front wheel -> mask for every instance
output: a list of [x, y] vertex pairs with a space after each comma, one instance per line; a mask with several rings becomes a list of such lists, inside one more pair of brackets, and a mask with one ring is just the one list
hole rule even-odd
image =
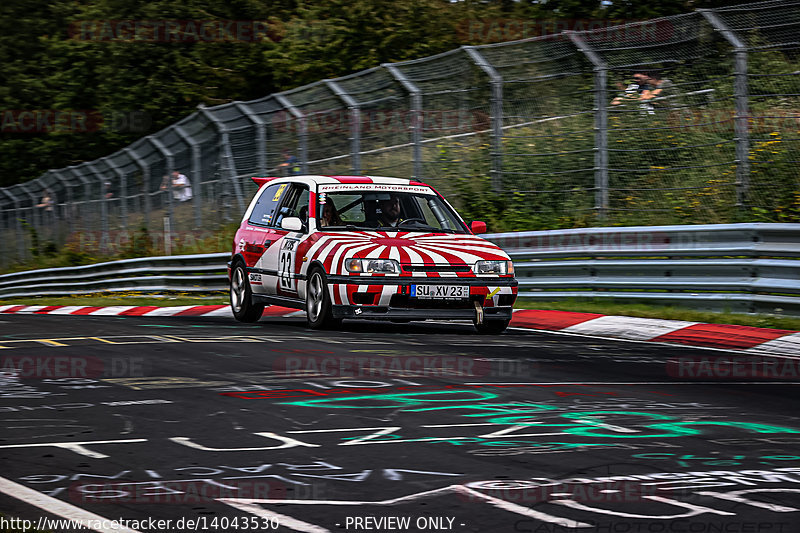
[[257, 322], [261, 317], [264, 309], [264, 305], [257, 305], [252, 303], [252, 292], [250, 287], [247, 273], [245, 267], [241, 262], [236, 262], [231, 273], [230, 290], [230, 301], [233, 314], [236, 320], [242, 322]]
[[510, 321], [508, 320], [486, 320], [481, 324], [477, 323], [477, 321], [473, 321], [474, 325], [476, 329], [479, 334], [500, 334], [507, 329]]
[[319, 268], [315, 268], [308, 279], [306, 291], [306, 309], [308, 326], [313, 329], [321, 329], [334, 326], [340, 324], [341, 320], [334, 319], [332, 315], [332, 307], [325, 274]]

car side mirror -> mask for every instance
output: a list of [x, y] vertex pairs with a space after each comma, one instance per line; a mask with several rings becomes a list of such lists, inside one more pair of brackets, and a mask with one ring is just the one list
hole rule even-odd
[[284, 217], [281, 222], [281, 228], [288, 231], [297, 232], [303, 231], [303, 223], [300, 218], [296, 217]]
[[481, 221], [473, 221], [470, 225], [470, 229], [474, 234], [478, 234], [485, 233], [487, 229], [486, 223]]

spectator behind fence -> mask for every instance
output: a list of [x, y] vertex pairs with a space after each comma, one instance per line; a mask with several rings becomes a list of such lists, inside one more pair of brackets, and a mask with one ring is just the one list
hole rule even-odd
[[633, 74], [631, 82], [626, 87], [621, 83], [617, 83], [617, 87], [622, 93], [617, 97], [612, 100], [611, 105], [620, 105], [624, 103], [638, 100], [643, 92], [647, 89], [646, 74], [638, 72]]
[[45, 189], [40, 203], [36, 207], [44, 208], [45, 211], [51, 213], [54, 209], [54, 202], [51, 191], [49, 189]]
[[[180, 202], [191, 200], [193, 196], [191, 185], [187, 177], [183, 174], [177, 171], [173, 171], [171, 175], [172, 176], [171, 181], [172, 190], [174, 199]], [[160, 189], [165, 191], [168, 187], [167, 181], [170, 176], [164, 176]]]
[[645, 74], [647, 79], [647, 87], [642, 93], [640, 98], [646, 105], [650, 106], [650, 110], [657, 108], [671, 108], [679, 106], [677, 88], [671, 80], [663, 78], [659, 72], [650, 72]]
[[[640, 110], [644, 114], [654, 114], [657, 108], [663, 109], [679, 107], [677, 88], [671, 80], [664, 78], [658, 71], [640, 71], [633, 74], [633, 81], [624, 89], [624, 93], [612, 100], [611, 105], [620, 105], [630, 102], [638, 101]], [[622, 91], [622, 86], [618, 86]]]
[[301, 167], [298, 158], [285, 149], [281, 152], [284, 158], [284, 162], [278, 165], [278, 168], [287, 168], [287, 175], [290, 176], [301, 175]]

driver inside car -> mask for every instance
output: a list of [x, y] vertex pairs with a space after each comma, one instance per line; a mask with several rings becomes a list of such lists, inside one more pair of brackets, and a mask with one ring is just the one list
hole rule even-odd
[[400, 215], [401, 211], [400, 199], [397, 195], [392, 195], [387, 199], [381, 200], [379, 203], [380, 213], [378, 220], [380, 226], [393, 227], [397, 226], [401, 221]]

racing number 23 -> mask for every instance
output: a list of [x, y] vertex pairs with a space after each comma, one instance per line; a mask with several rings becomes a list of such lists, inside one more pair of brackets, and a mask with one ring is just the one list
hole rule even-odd
[[279, 260], [279, 269], [280, 287], [283, 289], [290, 290], [292, 289], [291, 276], [294, 264], [294, 253], [297, 240], [285, 239], [281, 248]]

